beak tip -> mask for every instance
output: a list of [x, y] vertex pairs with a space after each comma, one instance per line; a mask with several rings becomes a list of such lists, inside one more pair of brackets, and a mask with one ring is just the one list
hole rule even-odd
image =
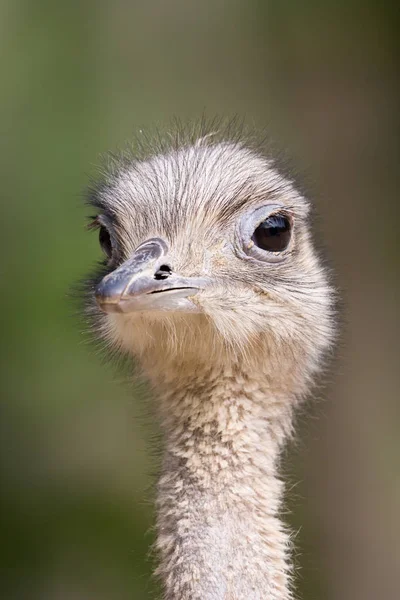
[[114, 300], [116, 301], [109, 301], [111, 300], [100, 296], [95, 296], [96, 303], [98, 307], [102, 312], [109, 313], [117, 313], [122, 312], [120, 307], [119, 300], [119, 299]]
[[115, 313], [146, 312], [150, 310], [194, 312], [199, 312], [199, 308], [192, 299], [208, 283], [204, 278], [184, 277], [172, 271], [170, 267], [166, 268], [165, 256], [169, 250], [166, 244], [162, 239], [151, 239], [138, 247], [130, 258], [101, 280], [93, 292], [98, 306], [104, 313]]

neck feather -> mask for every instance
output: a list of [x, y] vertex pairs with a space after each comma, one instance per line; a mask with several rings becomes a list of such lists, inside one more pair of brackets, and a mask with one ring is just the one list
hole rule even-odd
[[289, 536], [278, 518], [283, 489], [276, 473], [280, 450], [291, 429], [293, 398], [274, 389], [267, 374], [263, 377], [259, 368], [253, 372], [237, 365], [210, 369], [198, 368], [185, 378], [181, 369], [164, 381], [154, 381], [161, 398], [161, 414], [165, 440], [162, 475], [158, 487], [157, 545], [160, 556], [159, 575], [163, 582], [166, 600], [286, 600], [290, 598]]

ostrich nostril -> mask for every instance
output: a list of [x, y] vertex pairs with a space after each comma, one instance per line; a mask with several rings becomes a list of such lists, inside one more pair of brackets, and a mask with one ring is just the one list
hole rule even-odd
[[172, 273], [172, 272], [171, 268], [167, 265], [161, 265], [157, 271], [154, 276], [154, 279], [159, 280], [163, 280], [168, 278]]

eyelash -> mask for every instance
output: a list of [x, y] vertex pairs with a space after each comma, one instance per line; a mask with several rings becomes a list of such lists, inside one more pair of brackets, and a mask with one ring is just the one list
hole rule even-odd
[[99, 216], [88, 216], [89, 222], [86, 227], [87, 230], [92, 230], [99, 229], [101, 226], [101, 224], [99, 220]]

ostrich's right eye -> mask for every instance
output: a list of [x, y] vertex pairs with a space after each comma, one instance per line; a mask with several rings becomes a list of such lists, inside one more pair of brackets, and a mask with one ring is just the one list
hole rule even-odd
[[104, 253], [107, 257], [109, 259], [111, 259], [113, 251], [113, 248], [110, 234], [105, 226], [101, 225], [100, 227], [99, 234], [99, 242], [102, 249]]

